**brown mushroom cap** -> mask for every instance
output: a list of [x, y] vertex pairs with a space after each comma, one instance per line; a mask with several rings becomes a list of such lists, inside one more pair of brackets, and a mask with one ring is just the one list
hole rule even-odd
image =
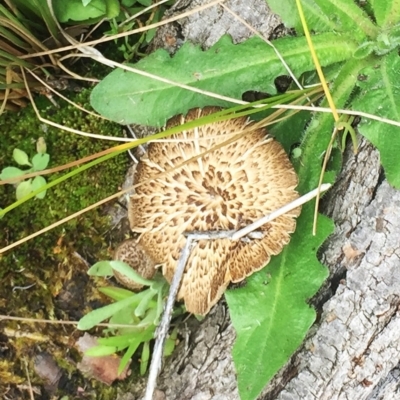
[[[141, 276], [146, 279], [152, 279], [156, 271], [155, 267], [156, 264], [149, 254], [147, 254], [140, 244], [134, 239], [128, 239], [121, 243], [116, 249], [114, 255], [114, 259], [125, 262]], [[113, 273], [118, 282], [132, 290], [136, 291], [141, 289], [144, 286], [128, 278], [120, 272], [113, 270]]]
[[[141, 159], [136, 172], [136, 183], [142, 183], [131, 198], [129, 216], [132, 230], [141, 234], [140, 243], [157, 264], [162, 264], [163, 275], [170, 283], [186, 240], [183, 233], [189, 231], [215, 231], [240, 229], [297, 198], [298, 194], [295, 190], [298, 180], [295, 172], [281, 144], [266, 135], [265, 129], [258, 129], [244, 135], [237, 140], [173, 170], [178, 165], [230, 138], [225, 134], [237, 134], [252, 124], [245, 116], [235, 119], [209, 124], [172, 136], [173, 142], [155, 142], [150, 144], [147, 155]], [[230, 282], [239, 282], [252, 273], [261, 269], [269, 262], [270, 256], [278, 254], [289, 241], [296, 224], [295, 219], [301, 209], [296, 209], [263, 226], [262, 230], [266, 233], [262, 239], [232, 241], [228, 239], [200, 240], [192, 249], [178, 294], [178, 299], [184, 299], [188, 312], [205, 315], [219, 299]], [[178, 116], [168, 121], [167, 128], [216, 112], [219, 108], [208, 107], [190, 110], [186, 117]], [[160, 172], [171, 171], [161, 176]]]

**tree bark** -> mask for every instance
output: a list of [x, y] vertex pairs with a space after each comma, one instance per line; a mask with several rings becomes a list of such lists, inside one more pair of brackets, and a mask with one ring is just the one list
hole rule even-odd
[[[312, 301], [313, 306], [319, 311], [319, 317], [301, 347], [267, 386], [258, 398], [263, 400], [370, 399], [399, 399], [400, 351], [400, 319], [398, 310], [400, 293], [400, 251], [398, 246], [400, 231], [400, 192], [390, 187], [382, 172], [377, 151], [361, 137], [358, 154], [354, 155], [351, 151], [346, 151], [343, 169], [335, 185], [324, 198], [322, 211], [333, 219], [336, 227], [334, 233], [320, 249], [320, 259], [330, 270], [330, 277]], [[184, 338], [178, 346], [173, 356], [167, 361], [159, 378], [157, 399], [180, 400], [239, 400], [231, 351], [235, 336], [224, 301], [219, 302], [201, 324], [192, 318], [181, 332]], [[119, 396], [120, 400], [142, 399], [146, 382], [144, 378], [133, 387], [131, 393]], [[240, 11], [240, 2], [232, 1], [235, 5]], [[181, 26], [185, 27], [190, 21], [184, 21]]]

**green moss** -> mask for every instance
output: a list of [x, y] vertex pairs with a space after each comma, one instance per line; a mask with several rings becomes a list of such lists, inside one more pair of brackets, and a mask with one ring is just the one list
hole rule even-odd
[[[4, 303], [0, 301], [0, 314], [32, 318], [70, 318], [71, 312], [58, 310], [55, 298], [68, 280], [73, 280], [76, 273], [86, 274], [87, 265], [77, 263], [73, 253], [78, 254], [90, 263], [110, 257], [108, 232], [110, 222], [103, 209], [98, 208], [33, 239], [0, 256], [0, 298], [7, 299]], [[123, 182], [129, 160], [125, 153], [81, 173], [49, 190], [43, 200], [30, 200], [7, 214], [0, 221], [0, 248], [27, 236], [106, 197], [116, 193]], [[65, 164], [114, 146], [115, 142], [103, 141], [76, 135], [44, 124], [37, 119], [32, 107], [28, 107], [17, 114], [7, 113], [2, 115], [2, 129], [0, 141], [0, 170], [6, 166], [16, 166], [12, 158], [13, 148], [21, 148], [31, 157], [36, 153], [35, 141], [40, 137], [44, 137], [51, 158], [49, 168]], [[82, 131], [112, 136], [121, 136], [121, 126], [88, 115], [59, 100], [60, 108], [50, 105], [41, 110], [42, 117]], [[65, 359], [68, 348], [59, 338], [69, 332], [60, 326], [36, 324], [30, 330], [37, 329], [58, 347], [57, 356]], [[0, 190], [0, 207], [4, 208], [15, 201], [15, 188], [11, 185], [1, 185]], [[8, 362], [8, 367], [2, 376], [13, 376], [14, 381], [27, 378], [20, 374], [19, 361], [15, 359]], [[72, 100], [89, 109], [89, 90], [73, 95]], [[89, 279], [84, 298], [92, 300], [100, 297]], [[19, 342], [17, 354], [23, 353], [24, 346], [31, 347], [33, 342]], [[70, 170], [45, 176], [51, 182]], [[90, 304], [84, 301], [77, 315], [90, 308]], [[12, 290], [17, 286], [27, 286], [32, 284], [32, 288], [25, 290]], [[16, 325], [3, 321], [0, 328]]]

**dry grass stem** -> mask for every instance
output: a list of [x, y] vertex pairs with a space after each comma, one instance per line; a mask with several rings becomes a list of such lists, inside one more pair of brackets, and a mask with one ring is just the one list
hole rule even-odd
[[81, 47], [85, 47], [90, 46], [128, 36], [133, 34], [138, 33], [144, 32], [151, 29], [156, 28], [189, 16], [220, 3], [224, 2], [226, 0], [214, 0], [214, 1], [184, 13], [150, 25], [125, 32], [118, 34], [109, 36], [105, 38], [99, 39], [84, 43], [78, 43], [73, 45], [67, 46], [61, 48], [39, 52], [21, 56], [21, 59], [36, 57], [77, 49]]

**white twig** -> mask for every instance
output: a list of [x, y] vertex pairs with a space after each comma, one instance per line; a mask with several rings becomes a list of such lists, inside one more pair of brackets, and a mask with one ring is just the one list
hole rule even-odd
[[156, 386], [157, 378], [161, 367], [164, 345], [168, 332], [172, 315], [175, 300], [182, 278], [185, 267], [190, 254], [193, 239], [191, 235], [188, 235], [184, 248], [183, 247], [178, 263], [177, 268], [174, 274], [171, 284], [168, 297], [163, 314], [162, 319], [156, 333], [156, 340], [152, 356], [145, 396], [143, 400], [153, 400], [153, 396]]
[[231, 237], [232, 240], [238, 240], [244, 236], [257, 229], [261, 227], [261, 226], [294, 209], [316, 197], [318, 193], [323, 192], [327, 190], [331, 187], [331, 184], [323, 184], [318, 188], [313, 190], [292, 202], [271, 213], [268, 215], [263, 217], [251, 224], [233, 234]]
[[[229, 238], [231, 239], [233, 235], [238, 231], [234, 230], [228, 230], [226, 231], [190, 231], [183, 234], [186, 236], [190, 236], [194, 240], [207, 240], [220, 239]], [[259, 231], [248, 232], [247, 237], [250, 239], [262, 239], [264, 236], [263, 232]]]

